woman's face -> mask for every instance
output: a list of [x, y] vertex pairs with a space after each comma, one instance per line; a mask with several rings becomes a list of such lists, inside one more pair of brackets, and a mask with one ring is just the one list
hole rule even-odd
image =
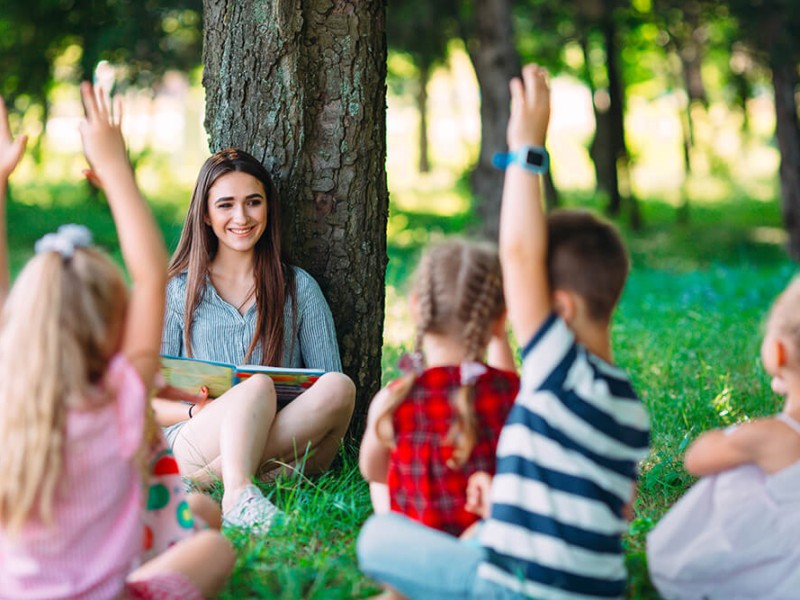
[[267, 227], [267, 206], [268, 199], [263, 184], [256, 178], [244, 172], [230, 172], [218, 178], [209, 189], [207, 196], [207, 215], [204, 220], [212, 229], [219, 242], [219, 250], [227, 249], [236, 252], [251, 252]]

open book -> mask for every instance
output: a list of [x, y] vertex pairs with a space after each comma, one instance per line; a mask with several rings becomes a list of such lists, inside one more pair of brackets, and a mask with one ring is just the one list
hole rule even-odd
[[325, 371], [317, 369], [285, 368], [256, 365], [235, 365], [227, 363], [161, 355], [161, 373], [168, 385], [190, 396], [200, 393], [200, 388], [205, 385], [209, 391], [209, 398], [215, 398], [223, 394], [234, 385], [258, 373], [264, 374], [272, 378], [275, 386], [278, 406], [283, 407], [309, 388]]

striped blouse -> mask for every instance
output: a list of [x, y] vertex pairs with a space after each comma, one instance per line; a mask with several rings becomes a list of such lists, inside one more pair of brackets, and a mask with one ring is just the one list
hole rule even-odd
[[648, 453], [649, 429], [648, 415], [622, 371], [595, 357], [578, 344], [563, 320], [552, 314], [523, 350], [521, 390], [498, 441], [496, 474], [491, 491], [491, 512], [480, 538], [489, 558], [480, 566], [478, 575], [532, 598], [623, 598], [627, 581], [620, 536], [628, 529], [622, 510], [631, 499], [639, 462]]
[[[297, 330], [292, 336], [292, 303], [287, 299], [284, 314], [284, 343], [283, 366], [298, 368], [315, 368], [327, 371], [341, 371], [342, 367], [332, 315], [317, 282], [303, 269], [293, 267], [295, 274], [297, 297]], [[239, 364], [243, 362], [255, 331], [257, 316], [255, 302], [243, 315], [233, 306], [220, 297], [208, 279], [205, 291], [194, 315], [191, 341], [194, 358]], [[172, 278], [167, 284], [165, 320], [161, 353], [173, 356], [186, 356], [183, 340], [184, 307], [188, 274], [182, 273]], [[263, 348], [258, 344], [248, 362], [252, 364], [261, 364]]]

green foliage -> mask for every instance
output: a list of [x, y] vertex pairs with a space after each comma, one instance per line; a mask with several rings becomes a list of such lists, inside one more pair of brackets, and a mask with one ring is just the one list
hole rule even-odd
[[[126, 65], [127, 72], [124, 83], [134, 82], [142, 86], [151, 86], [168, 69], [190, 70], [200, 63], [201, 25], [201, 0], [172, 0], [166, 3], [153, 0], [118, 0], [114, 2], [95, 2], [52, 0], [32, 0], [24, 2], [9, 1], [0, 3], [0, 92], [9, 103], [19, 96], [28, 96], [34, 104], [45, 104], [50, 90], [56, 81], [76, 82], [91, 75], [100, 59]], [[65, 55], [70, 47], [76, 50]]]

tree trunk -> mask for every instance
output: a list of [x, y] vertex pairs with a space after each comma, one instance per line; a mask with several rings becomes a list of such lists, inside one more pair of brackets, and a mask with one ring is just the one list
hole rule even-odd
[[598, 90], [593, 79], [588, 37], [584, 34], [580, 37], [580, 45], [583, 53], [584, 63], [584, 76], [591, 93], [593, 114], [595, 119], [595, 133], [589, 148], [589, 154], [593, 164], [595, 173], [597, 190], [603, 192], [609, 196], [609, 205], [620, 205], [618, 179], [615, 156], [611, 138], [611, 126], [607, 94], [597, 94]]
[[204, 86], [206, 90], [206, 127], [212, 151], [231, 146], [243, 148], [260, 159], [274, 177], [280, 192], [285, 242], [294, 263], [308, 270], [319, 282], [333, 311], [345, 372], [353, 378], [358, 390], [356, 411], [350, 431], [357, 437], [362, 433], [367, 402], [380, 387], [388, 199], [385, 169], [386, 48], [385, 35], [385, 2], [341, 0], [274, 1], [252, 0], [204, 0]]
[[417, 106], [419, 114], [419, 154], [418, 169], [420, 173], [428, 173], [430, 170], [427, 114], [427, 87], [430, 77], [430, 64], [420, 64], [419, 69], [418, 82], [419, 88], [417, 94]]
[[618, 171], [620, 164], [626, 162], [627, 156], [624, 133], [624, 98], [622, 83], [617, 54], [616, 27], [610, 9], [601, 23], [601, 28], [605, 47], [609, 105], [607, 114], [609, 142], [614, 164], [616, 189], [611, 189], [608, 210], [611, 215], [618, 215], [622, 207], [622, 200], [619, 188], [619, 175]]
[[514, 42], [511, 8], [512, 0], [476, 0], [474, 7], [474, 21], [471, 35], [465, 41], [478, 80], [481, 102], [480, 112], [481, 122], [481, 144], [478, 162], [471, 176], [472, 190], [476, 200], [476, 215], [480, 219], [483, 234], [490, 239], [498, 239], [499, 213], [503, 182], [503, 173], [492, 166], [491, 160], [494, 153], [507, 149], [506, 129], [510, 111], [510, 99], [509, 82], [512, 77], [519, 76], [521, 66]]
[[773, 55], [772, 72], [776, 118], [776, 136], [781, 156], [780, 175], [782, 198], [782, 208], [784, 224], [789, 236], [788, 249], [790, 256], [796, 260], [800, 259], [800, 125], [798, 121], [797, 105], [795, 93], [798, 81], [796, 67], [791, 61]]

